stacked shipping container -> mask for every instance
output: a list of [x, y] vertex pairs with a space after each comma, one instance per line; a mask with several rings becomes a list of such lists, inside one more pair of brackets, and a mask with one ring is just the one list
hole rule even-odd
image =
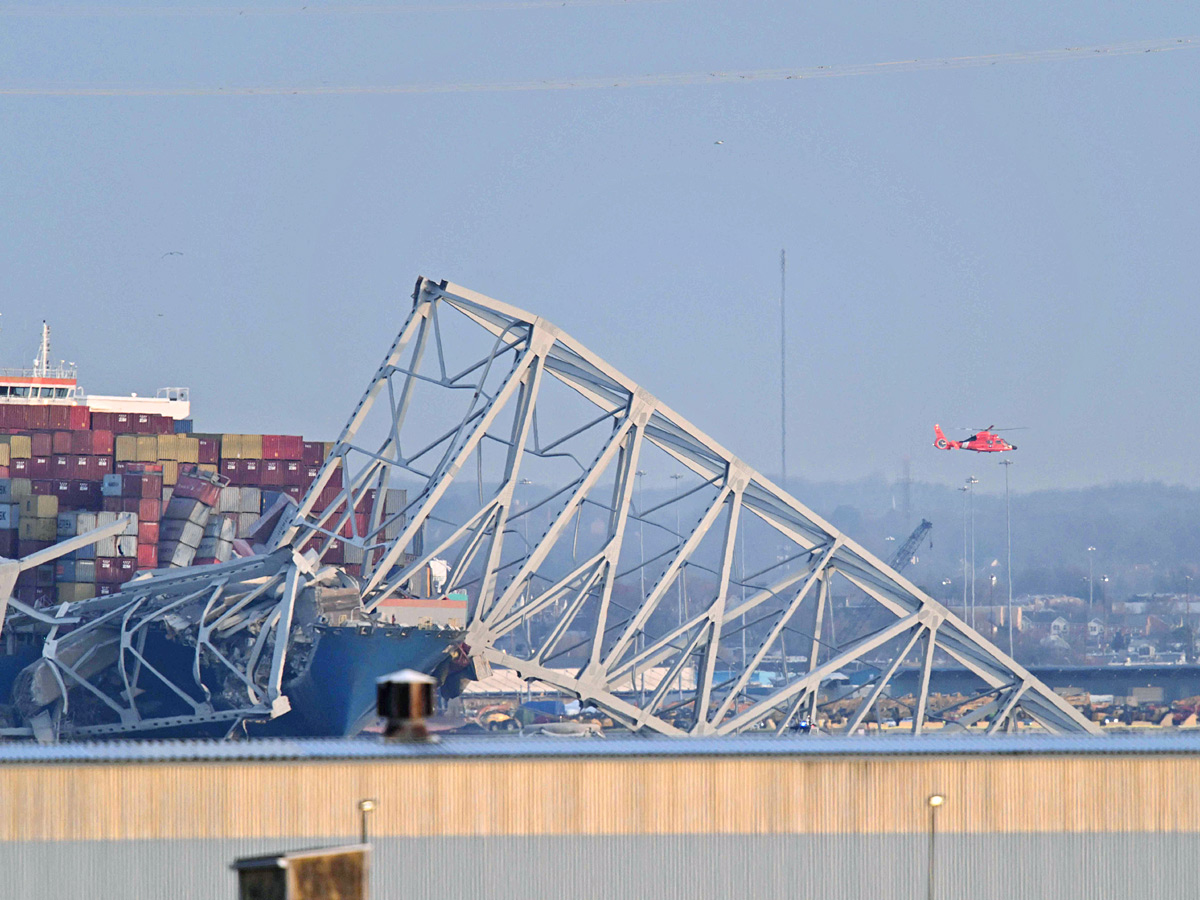
[[[0, 557], [23, 557], [60, 539], [113, 522], [118, 513], [131, 513], [137, 521], [128, 532], [52, 564], [22, 573], [15, 595], [29, 605], [42, 606], [113, 592], [140, 570], [172, 565], [210, 564], [231, 558], [234, 539], [247, 536], [262, 513], [282, 493], [299, 500], [316, 477], [332, 446], [293, 435], [191, 434], [190, 423], [150, 414], [92, 412], [85, 406], [0, 404]], [[339, 528], [343, 536], [365, 533], [370, 496]], [[335, 503], [343, 487], [340, 469], [323, 489], [314, 506], [320, 511]], [[357, 574], [363, 561], [361, 551], [341, 555], [339, 545], [324, 558]], [[403, 492], [389, 491], [384, 504], [389, 514], [402, 510]], [[172, 505], [181, 479], [189, 485], [181, 499], [192, 502]], [[339, 521], [345, 513], [344, 504], [335, 511]]]

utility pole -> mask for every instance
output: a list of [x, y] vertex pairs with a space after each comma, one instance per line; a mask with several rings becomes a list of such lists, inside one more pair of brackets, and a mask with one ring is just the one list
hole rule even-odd
[[973, 486], [979, 482], [974, 476], [970, 476], [967, 481], [968, 488], [970, 488], [971, 542], [970, 568], [971, 574], [970, 596], [971, 600], [971, 627], [975, 629], [976, 589], [976, 553], [975, 528], [974, 495]]
[[1089, 567], [1089, 573], [1088, 577], [1089, 591], [1088, 611], [1089, 619], [1094, 616], [1093, 564], [1094, 554], [1096, 546], [1088, 546], [1087, 548]]
[[1011, 544], [1011, 522], [1009, 484], [1009, 469], [1014, 462], [1006, 458], [999, 463], [1005, 467], [1006, 532], [1007, 542], [1007, 566], [1008, 598], [1007, 617], [1008, 623], [1009, 653], [1010, 657], [1014, 657], [1013, 624], [1013, 590]]
[[785, 300], [786, 278], [786, 251], [781, 249], [780, 262], [781, 287], [780, 292], [780, 337], [781, 379], [780, 385], [781, 411], [781, 486], [786, 492], [787, 488], [786, 438], [786, 418], [787, 414], [786, 391], [786, 311]]
[[[640, 556], [639, 567], [640, 589], [639, 608], [645, 604], [646, 597], [645, 586], [645, 569], [644, 524], [643, 481], [646, 471], [638, 469], [636, 473], [638, 492], [638, 523]], [[645, 674], [644, 670], [639, 673], [639, 693], [640, 703], [644, 705], [645, 701]], [[638, 651], [644, 648], [645, 635], [644, 629], [640, 629], [637, 636]]]
[[967, 605], [968, 601], [968, 541], [967, 494], [970, 489], [968, 484], [957, 489], [963, 493], [963, 607], [963, 620], [965, 623], [968, 619]]

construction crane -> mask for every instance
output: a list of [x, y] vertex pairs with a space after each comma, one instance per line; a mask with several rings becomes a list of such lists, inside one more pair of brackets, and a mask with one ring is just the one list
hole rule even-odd
[[932, 523], [927, 520], [923, 519], [889, 561], [889, 565], [895, 572], [901, 572], [913, 561], [915, 551], [921, 542], [932, 528]]

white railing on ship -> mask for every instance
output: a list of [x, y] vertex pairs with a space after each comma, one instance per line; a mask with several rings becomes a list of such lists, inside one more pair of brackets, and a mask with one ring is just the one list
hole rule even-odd
[[0, 368], [0, 377], [46, 378], [65, 379], [73, 379], [77, 377], [77, 367], [58, 366], [56, 367], [48, 367], [44, 370], [33, 368]]

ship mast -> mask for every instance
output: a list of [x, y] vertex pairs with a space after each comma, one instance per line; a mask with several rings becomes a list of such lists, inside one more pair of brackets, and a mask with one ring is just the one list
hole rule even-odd
[[43, 319], [41, 341], [38, 354], [34, 361], [35, 376], [42, 377], [47, 377], [49, 373], [50, 340], [50, 330], [47, 322]]

